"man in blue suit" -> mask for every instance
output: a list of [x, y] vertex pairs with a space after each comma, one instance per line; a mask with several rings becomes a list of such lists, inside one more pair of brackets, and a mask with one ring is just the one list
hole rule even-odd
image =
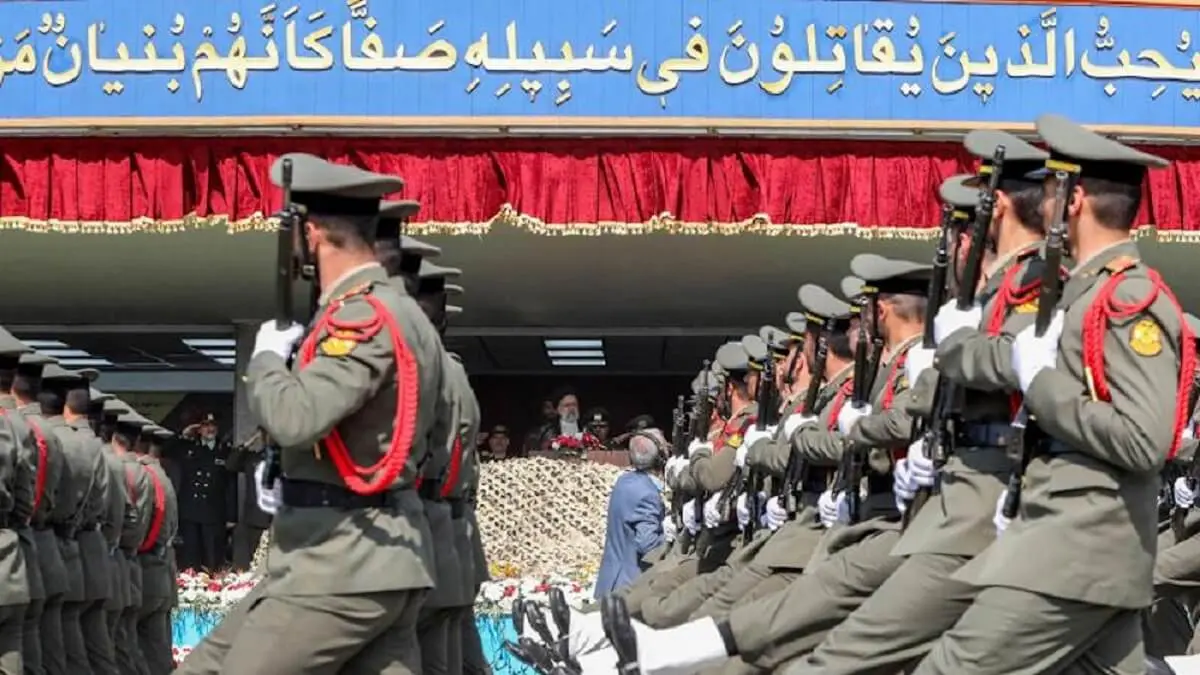
[[661, 484], [651, 473], [661, 465], [660, 459], [668, 445], [661, 431], [657, 429], [646, 429], [636, 433], [629, 441], [629, 455], [632, 469], [621, 476], [615, 484], [609, 500], [605, 548], [599, 570], [594, 595], [599, 598], [632, 583], [642, 571], [644, 557], [667, 542], [674, 525], [666, 517]]

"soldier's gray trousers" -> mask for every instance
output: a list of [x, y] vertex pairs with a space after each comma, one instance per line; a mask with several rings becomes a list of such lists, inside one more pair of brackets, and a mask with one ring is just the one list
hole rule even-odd
[[1200, 595], [1200, 533], [1175, 544], [1173, 535], [1168, 533], [1159, 537], [1159, 546], [1154, 568], [1155, 602], [1146, 610], [1144, 627], [1146, 652], [1150, 655], [1160, 657], [1195, 653], [1200, 645], [1195, 637], [1187, 615], [1194, 610]]
[[26, 604], [0, 606], [0, 675], [21, 675], [23, 668], [22, 650], [23, 646], [22, 634]]
[[105, 600], [98, 600], [90, 603], [85, 606], [79, 620], [88, 660], [92, 672], [96, 675], [120, 675], [115, 660], [115, 650], [107, 621], [107, 616], [104, 608]]
[[463, 674], [468, 675], [492, 675], [492, 670], [484, 654], [473, 607], [465, 608], [460, 621], [461, 640], [463, 657]]
[[63, 642], [63, 624], [62, 620], [63, 598], [62, 593], [47, 598], [43, 605], [39, 628], [43, 668], [46, 675], [73, 675], [68, 672], [65, 648]]
[[417, 635], [417, 620], [426, 590], [395, 591], [361, 595], [268, 597], [263, 589], [267, 584], [260, 584], [241, 601], [187, 658], [175, 672], [180, 675], [416, 675], [422, 673]]
[[174, 661], [169, 616], [172, 599], [168, 597], [153, 598], [144, 596], [142, 605], [137, 613], [137, 639], [142, 656], [146, 663], [150, 675], [167, 675], [174, 670]]
[[45, 602], [42, 598], [31, 601], [24, 609], [23, 616], [22, 646], [23, 670], [29, 675], [43, 675], [42, 650], [40, 631], [40, 622]]
[[843, 622], [831, 631], [811, 655], [787, 671], [788, 675], [819, 673], [826, 675], [846, 675], [864, 673], [895, 673], [915, 664], [927, 654], [938, 639], [958, 621], [970, 606], [980, 589], [950, 578], [970, 557], [933, 554], [917, 554], [907, 558], [882, 586]]
[[121, 612], [118, 627], [117, 636], [114, 642], [115, 651], [120, 670], [123, 675], [149, 675], [149, 670], [145, 658], [141, 652], [137, 631], [137, 620], [139, 607], [127, 607]]
[[433, 608], [424, 607], [419, 618], [417, 636], [420, 647], [422, 671], [429, 675], [459, 674], [462, 670], [461, 634], [459, 629], [460, 609], [451, 607]]
[[738, 606], [730, 613], [727, 620], [741, 659], [754, 666], [771, 670], [816, 648], [829, 632], [860, 606], [902, 563], [903, 559], [890, 554], [900, 535], [899, 529], [872, 532], [863, 539], [838, 550], [818, 562], [814, 562], [782, 591]]
[[1002, 587], [989, 587], [981, 590], [975, 600], [959, 620], [935, 645], [912, 675], [1060, 675], [1140, 675], [1145, 672], [1141, 619], [1138, 611], [1095, 605], [1045, 596], [1028, 591]]
[[61, 612], [63, 645], [66, 651], [67, 667], [72, 675], [90, 672], [90, 666], [85, 642], [81, 625], [81, 617], [85, 607], [85, 603], [75, 602], [64, 602]]

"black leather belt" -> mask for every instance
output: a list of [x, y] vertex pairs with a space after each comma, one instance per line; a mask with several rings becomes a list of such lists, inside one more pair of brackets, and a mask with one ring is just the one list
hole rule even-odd
[[452, 519], [461, 519], [465, 516], [466, 508], [466, 504], [464, 500], [460, 498], [455, 499], [447, 499], [446, 501], [450, 504]]
[[1020, 432], [1008, 422], [994, 422], [990, 423], [970, 423], [962, 425], [955, 437], [955, 446], [964, 449], [975, 448], [1006, 448], [1014, 441]]
[[73, 539], [76, 532], [76, 528], [69, 524], [53, 524], [52, 529], [57, 537], [67, 539]]
[[388, 508], [398, 503], [400, 490], [391, 490], [372, 495], [360, 495], [343, 487], [322, 483], [284, 478], [282, 482], [281, 490], [282, 504], [295, 508], [309, 508], [326, 507], [350, 510], [376, 508]]
[[418, 490], [418, 494], [421, 499], [425, 501], [440, 502], [444, 500], [441, 493], [442, 489], [442, 482], [433, 480], [423, 480]]

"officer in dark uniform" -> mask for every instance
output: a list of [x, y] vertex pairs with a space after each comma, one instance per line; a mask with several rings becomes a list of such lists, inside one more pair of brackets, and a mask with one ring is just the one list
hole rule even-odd
[[230, 447], [229, 442], [218, 438], [216, 420], [209, 414], [200, 423], [184, 428], [178, 452], [179, 483], [176, 487], [180, 511], [179, 535], [182, 540], [178, 563], [182, 568], [216, 570], [225, 566], [227, 530], [237, 520], [237, 495], [236, 484], [226, 468]]

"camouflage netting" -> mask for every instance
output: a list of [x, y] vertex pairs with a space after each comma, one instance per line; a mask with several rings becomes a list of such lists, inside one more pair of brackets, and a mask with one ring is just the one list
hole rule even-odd
[[599, 563], [603, 550], [608, 499], [611, 489], [622, 469], [612, 466], [580, 461], [526, 458], [482, 465], [477, 514], [486, 552], [495, 576], [536, 576], [552, 574], [577, 574], [592, 576]]
[[[555, 574], [593, 576], [600, 560], [604, 544], [607, 503], [611, 488], [623, 469], [612, 466], [579, 461], [527, 458], [484, 464], [481, 468], [477, 515], [493, 576], [537, 576]], [[254, 569], [264, 569], [269, 539], [264, 535], [254, 559]]]

